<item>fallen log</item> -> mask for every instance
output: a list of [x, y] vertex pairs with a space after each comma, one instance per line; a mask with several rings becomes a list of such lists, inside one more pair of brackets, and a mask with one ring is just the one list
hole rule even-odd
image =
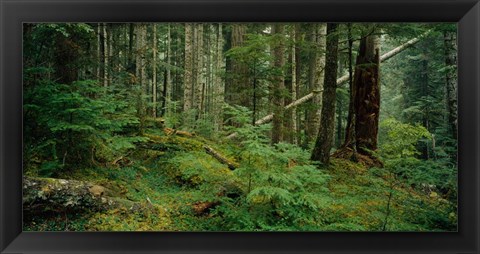
[[33, 213], [37, 212], [50, 211], [60, 212], [61, 211], [86, 211], [91, 212], [110, 209], [121, 208], [126, 208], [132, 210], [139, 210], [144, 208], [143, 204], [124, 199], [117, 196], [110, 190], [102, 186], [87, 182], [82, 181], [50, 178], [39, 178], [25, 177], [23, 180], [23, 207], [24, 211]]
[[[239, 167], [239, 164], [227, 158], [219, 152], [213, 148], [207, 145], [203, 144], [202, 146], [206, 153], [213, 157], [222, 164], [227, 165], [230, 170], [234, 170]], [[137, 146], [142, 148], [161, 151], [165, 151], [172, 148], [178, 150], [178, 147], [170, 146], [162, 142], [157, 138], [152, 135], [144, 135], [150, 138], [151, 144], [138, 144]], [[194, 137], [194, 134], [184, 131], [178, 131], [174, 129], [168, 128], [163, 129], [167, 135], [177, 135], [185, 137]]]
[[195, 133], [193, 133], [185, 131], [178, 130], [171, 128], [164, 128], [164, 130], [165, 134], [170, 135], [175, 135], [187, 137], [194, 137], [195, 135]]
[[[383, 62], [389, 59], [403, 51], [408, 48], [414, 45], [427, 36], [431, 31], [431, 29], [418, 37], [414, 38], [388, 52], [384, 54], [380, 57], [380, 62]], [[308, 94], [285, 106], [284, 109], [287, 110], [293, 107], [295, 107], [308, 101], [315, 97], [317, 94], [323, 91], [313, 91]], [[254, 125], [259, 125], [264, 124], [270, 122], [273, 118], [275, 114], [270, 114], [256, 121]], [[347, 74], [337, 79], [337, 86], [341, 85], [349, 80], [349, 75]], [[227, 139], [235, 138], [239, 134], [233, 133], [229, 135], [228, 134]]]
[[204, 145], [204, 147], [205, 151], [221, 163], [227, 165], [230, 170], [234, 170], [239, 167], [238, 163], [234, 162], [231, 161], [218, 152], [212, 148], [206, 145]]

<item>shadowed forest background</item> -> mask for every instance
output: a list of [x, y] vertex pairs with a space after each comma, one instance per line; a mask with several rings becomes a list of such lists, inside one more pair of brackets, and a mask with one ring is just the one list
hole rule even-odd
[[29, 231], [457, 231], [457, 45], [455, 24], [293, 23], [50, 23], [46, 24], [24, 24], [23, 112], [24, 116], [24, 179], [23, 184], [24, 230]]

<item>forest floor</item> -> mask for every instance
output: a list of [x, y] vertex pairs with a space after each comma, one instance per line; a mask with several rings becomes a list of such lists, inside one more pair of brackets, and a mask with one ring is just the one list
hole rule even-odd
[[[314, 192], [296, 187], [288, 188], [273, 184], [278, 182], [297, 186], [292, 181], [308, 181], [319, 176], [306, 170], [301, 177], [289, 178], [289, 170], [295, 170], [300, 162], [292, 159], [285, 162], [286, 179], [276, 180], [271, 177], [262, 182], [258, 179], [257, 190], [241, 168], [244, 162], [238, 155], [233, 145], [210, 140], [184, 132], [177, 132], [171, 129], [157, 130], [145, 134], [149, 141], [138, 145], [135, 150], [110, 162], [100, 163], [95, 167], [61, 172], [52, 179], [43, 179], [44, 182], [69, 181], [74, 180], [78, 187], [89, 190], [79, 193], [67, 193], [76, 188], [68, 187], [60, 194], [58, 184], [42, 185], [42, 178], [25, 176], [30, 181], [37, 181], [41, 187], [28, 189], [33, 198], [27, 204], [24, 197], [24, 230], [30, 231], [266, 231], [312, 230], [317, 231], [456, 231], [456, 207], [433, 190], [417, 190], [383, 168], [371, 168], [346, 160], [333, 158], [330, 167], [315, 167], [324, 181], [323, 186], [315, 185], [322, 191]], [[94, 202], [104, 202], [103, 206], [94, 209], [78, 200], [65, 202], [59, 206], [52, 206], [61, 195], [90, 195]], [[94, 193], [93, 185], [101, 189], [101, 193]], [[117, 200], [119, 205], [111, 205], [110, 200]], [[268, 190], [263, 183], [272, 183]], [[265, 175], [268, 169], [260, 169]], [[302, 196], [295, 196], [297, 190]], [[256, 190], [257, 196], [251, 195]]]

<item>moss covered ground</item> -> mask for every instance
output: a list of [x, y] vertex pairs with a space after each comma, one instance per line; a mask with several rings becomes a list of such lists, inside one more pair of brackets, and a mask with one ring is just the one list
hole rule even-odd
[[[113, 164], [107, 164], [59, 173], [57, 178], [85, 181], [107, 188], [115, 198], [140, 204], [140, 209], [126, 206], [96, 211], [86, 209], [82, 210], [66, 208], [62, 211], [45, 211], [24, 214], [24, 230], [29, 231], [292, 231], [456, 231], [456, 204], [434, 191], [424, 191], [416, 189], [385, 168], [371, 168], [343, 159], [333, 159], [331, 165], [327, 167], [312, 164], [303, 158], [309, 155], [300, 150], [284, 149], [264, 151], [263, 160], [252, 161], [246, 152], [251, 152], [226, 143], [216, 142], [197, 136], [168, 135], [163, 132], [146, 133], [147, 142]], [[240, 165], [238, 169], [232, 170], [215, 158], [205, 152], [204, 145], [210, 146], [226, 158]], [[280, 161], [276, 156], [287, 159]]]

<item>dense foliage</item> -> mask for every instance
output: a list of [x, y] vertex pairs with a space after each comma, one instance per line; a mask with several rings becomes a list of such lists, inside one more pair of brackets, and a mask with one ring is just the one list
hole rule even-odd
[[[457, 227], [456, 27], [452, 24], [341, 24], [331, 29], [324, 24], [97, 24], [52, 24], [24, 24], [24, 174], [26, 181], [47, 184], [24, 192], [24, 230], [53, 231], [120, 231], [143, 230], [191, 231], [455, 231]], [[414, 38], [419, 39], [384, 62], [379, 56]], [[323, 92], [325, 79], [347, 77], [327, 94]], [[363, 119], [376, 118], [371, 124], [376, 128], [369, 140], [360, 139], [369, 133]], [[367, 63], [369, 43], [376, 49], [378, 64]], [[336, 104], [329, 119], [320, 112], [332, 109], [325, 106], [324, 101]], [[329, 160], [318, 160], [311, 154], [322, 148]], [[364, 98], [359, 97], [369, 84], [373, 90]], [[369, 75], [379, 77], [377, 82], [361, 80]], [[83, 191], [68, 193], [68, 183]], [[339, 68], [328, 68], [329, 60], [334, 59]], [[377, 103], [372, 98], [375, 91], [382, 93]], [[373, 106], [380, 114], [366, 113]], [[93, 195], [86, 198], [74, 198], [79, 195]], [[319, 138], [326, 133], [334, 138]]]

